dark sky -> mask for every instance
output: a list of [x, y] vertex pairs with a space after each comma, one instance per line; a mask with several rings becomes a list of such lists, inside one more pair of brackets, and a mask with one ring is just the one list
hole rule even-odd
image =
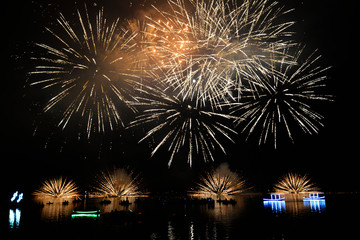
[[[44, 178], [60, 175], [70, 176], [86, 186], [92, 174], [99, 169], [112, 165], [123, 166], [127, 165], [142, 173], [148, 187], [154, 190], [182, 190], [187, 188], [200, 171], [210, 165], [198, 160], [191, 169], [186, 164], [185, 155], [177, 155], [171, 168], [167, 169], [167, 152], [161, 151], [151, 159], [148, 144], [136, 144], [138, 139], [130, 132], [121, 130], [113, 133], [96, 135], [90, 143], [86, 141], [73, 141], [57, 129], [46, 128], [33, 137], [34, 119], [41, 119], [36, 102], [42, 99], [27, 86], [27, 74], [32, 64], [29, 59], [33, 50], [33, 43], [46, 39], [43, 26], [51, 26], [60, 11], [66, 16], [74, 12], [76, 7], [83, 7], [83, 1], [28, 1], [20, 4], [15, 1], [8, 1], [3, 18], [3, 36], [8, 39], [5, 48], [7, 64], [2, 67], [6, 74], [2, 78], [2, 92], [1, 96], [2, 122], [1, 135], [4, 141], [1, 145], [2, 161], [6, 166], [1, 169], [10, 187], [21, 186], [30, 190]], [[358, 106], [357, 69], [358, 47], [356, 31], [358, 27], [355, 20], [355, 1], [314, 0], [294, 1], [283, 1], [288, 9], [295, 7], [295, 12], [289, 14], [289, 18], [298, 21], [292, 29], [296, 40], [305, 44], [311, 49], [317, 49], [322, 56], [321, 65], [333, 67], [327, 72], [328, 79], [328, 92], [336, 96], [335, 102], [321, 105], [320, 113], [325, 116], [324, 125], [318, 135], [295, 134], [295, 144], [285, 141], [275, 150], [271, 144], [258, 146], [255, 138], [245, 142], [243, 135], [236, 138], [237, 144], [227, 144], [228, 155], [219, 154], [215, 163], [228, 162], [231, 168], [244, 174], [258, 190], [264, 191], [282, 174], [290, 170], [308, 173], [325, 190], [347, 191], [360, 190], [358, 175], [358, 138], [359, 134], [358, 119]], [[88, 5], [104, 6], [105, 14], [129, 18], [142, 15], [152, 1], [145, 1], [145, 6], [141, 6], [144, 0], [132, 1], [114, 0], [102, 1], [87, 1]], [[7, 178], [10, 172], [14, 175], [11, 179]]]

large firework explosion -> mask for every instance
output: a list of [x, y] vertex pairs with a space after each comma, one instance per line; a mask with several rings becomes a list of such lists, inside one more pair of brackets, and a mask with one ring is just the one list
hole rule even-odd
[[62, 179], [64, 178], [60, 177], [58, 178], [50, 179], [44, 181], [39, 189], [34, 191], [33, 194], [35, 197], [42, 198], [48, 197], [55, 198], [79, 198], [80, 194], [76, 185], [72, 180]]
[[[242, 132], [248, 132], [248, 136], [254, 133], [256, 129], [260, 129], [259, 144], [264, 143], [272, 136], [275, 148], [277, 144], [278, 132], [284, 129], [290, 139], [293, 141], [292, 128], [297, 126], [307, 134], [318, 133], [319, 127], [323, 126], [322, 122], [323, 116], [313, 109], [313, 105], [321, 101], [328, 101], [332, 100], [332, 96], [324, 93], [324, 89], [326, 77], [322, 74], [329, 68], [323, 68], [317, 65], [320, 56], [316, 56], [315, 52], [304, 60], [300, 60], [304, 48], [300, 48], [291, 55], [291, 59], [283, 58], [282, 61], [269, 61], [262, 64], [262, 68], [250, 75], [249, 82], [252, 82], [251, 87], [243, 87], [242, 92], [237, 102], [231, 103], [232, 107], [232, 114], [238, 116], [235, 123], [242, 126]], [[290, 56], [287, 49], [282, 55]]]
[[30, 74], [37, 76], [35, 81], [30, 85], [38, 85], [45, 89], [51, 89], [51, 97], [44, 109], [45, 113], [51, 110], [62, 112], [58, 126], [65, 128], [70, 120], [78, 116], [85, 120], [88, 138], [93, 129], [99, 132], [104, 132], [106, 128], [112, 129], [119, 125], [123, 125], [121, 107], [125, 107], [134, 110], [127, 102], [131, 97], [131, 88], [132, 82], [137, 81], [138, 77], [132, 67], [136, 65], [139, 59], [134, 57], [137, 49], [134, 40], [136, 34], [122, 28], [119, 23], [119, 18], [112, 22], [108, 21], [104, 16], [103, 9], [99, 10], [94, 18], [88, 11], [85, 4], [85, 13], [77, 12], [78, 20], [76, 24], [67, 20], [62, 13], [58, 19], [59, 29], [46, 29], [54, 39], [53, 44], [37, 43], [36, 45], [42, 49], [44, 54], [32, 57], [38, 64]]
[[[242, 85], [241, 77], [255, 63], [254, 59], [265, 58], [271, 52], [275, 52], [288, 46], [289, 42], [284, 37], [290, 34], [286, 31], [294, 22], [280, 22], [274, 21], [287, 12], [275, 2], [271, 3], [267, 0], [243, 1], [240, 4], [236, 1], [229, 0], [225, 1], [212, 0], [208, 1], [200, 0], [169, 0], [166, 9], [156, 9], [156, 13], [147, 17], [148, 25], [153, 29], [149, 34], [154, 38], [147, 50], [156, 58], [160, 68], [173, 71], [175, 65], [181, 65], [178, 71], [193, 72], [193, 77], [185, 79], [180, 82], [171, 82], [175, 87], [179, 87], [186, 92], [200, 91], [203, 93], [196, 96], [200, 98], [215, 97], [218, 101], [226, 99], [230, 89], [237, 88]], [[172, 79], [167, 77], [166, 82]]]
[[222, 197], [228, 198], [229, 195], [235, 195], [244, 192], [249, 189], [244, 178], [240, 176], [235, 172], [233, 172], [229, 169], [227, 165], [222, 164], [216, 169], [212, 169], [206, 172], [200, 176], [200, 180], [197, 184], [197, 189], [192, 193], [204, 197], [215, 197], [220, 199]]
[[275, 191], [285, 193], [296, 194], [314, 191], [318, 191], [319, 190], [307, 175], [301, 175], [297, 173], [290, 173], [292, 172], [285, 174], [274, 186]]
[[156, 136], [160, 139], [151, 154], [154, 155], [161, 146], [168, 145], [168, 150], [171, 154], [168, 164], [170, 166], [174, 157], [182, 148], [186, 148], [188, 165], [192, 166], [193, 158], [194, 155], [200, 155], [205, 162], [214, 161], [213, 151], [218, 148], [224, 153], [226, 152], [221, 140], [223, 138], [233, 142], [231, 136], [237, 133], [224, 122], [231, 124], [232, 116], [222, 113], [220, 109], [214, 109], [209, 103], [208, 105], [201, 103], [196, 99], [192, 99], [187, 96], [179, 95], [172, 89], [164, 86], [162, 88], [150, 87], [139, 89], [141, 97], [137, 97], [137, 102], [133, 103], [140, 106], [144, 109], [130, 125], [130, 127], [145, 126], [150, 126], [145, 135], [140, 141]]
[[142, 182], [139, 176], [130, 171], [129, 173], [126, 169], [119, 168], [115, 168], [111, 170], [102, 171], [95, 176], [95, 181], [94, 190], [98, 192], [100, 196], [107, 197], [117, 197], [138, 196], [144, 193], [141, 192], [141, 186], [140, 186]]
[[265, 143], [271, 136], [276, 148], [280, 132], [284, 130], [292, 142], [294, 128], [298, 127], [307, 133], [318, 133], [323, 117], [312, 107], [319, 100], [331, 100], [331, 96], [322, 93], [325, 80], [323, 73], [326, 69], [318, 66], [318, 57], [314, 54], [303, 60], [302, 49], [293, 52], [294, 44], [289, 37], [288, 28], [294, 24], [282, 16], [288, 12], [277, 3], [266, 0], [244, 0], [239, 2], [234, 0], [167, 0], [166, 8], [155, 6], [142, 20], [134, 19], [120, 22], [119, 17], [113, 21], [106, 19], [101, 8], [94, 17], [85, 5], [84, 13], [77, 9], [76, 24], [67, 20], [61, 13], [58, 22], [58, 29], [46, 29], [57, 42], [51, 44], [43, 43], [35, 44], [43, 51], [43, 55], [32, 57], [38, 64], [31, 73], [37, 78], [31, 85], [39, 85], [52, 96], [43, 111], [62, 114], [58, 124], [63, 130], [74, 119], [81, 119], [79, 125], [85, 125], [88, 139], [93, 131], [103, 132], [107, 129], [113, 130], [119, 125], [123, 125], [124, 109], [134, 113], [140, 112], [129, 127], [149, 128], [141, 140], [155, 139], [156, 144], [151, 155], [167, 144], [170, 154], [169, 167], [176, 154], [183, 150], [187, 151], [187, 161], [191, 167], [195, 155], [201, 156], [205, 162], [214, 161], [214, 152], [217, 148], [226, 153], [223, 140], [233, 141], [234, 125], [249, 136], [260, 132], [259, 144]]

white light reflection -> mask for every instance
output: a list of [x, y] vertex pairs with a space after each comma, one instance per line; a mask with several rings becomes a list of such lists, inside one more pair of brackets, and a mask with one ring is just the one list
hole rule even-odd
[[171, 240], [175, 240], [174, 229], [175, 228], [171, 225], [171, 221], [168, 221], [168, 239]]
[[10, 229], [17, 228], [20, 226], [21, 210], [20, 211], [17, 207], [15, 210], [15, 211], [12, 209], [9, 210], [9, 225]]
[[194, 226], [193, 221], [191, 221], [190, 226], [190, 240], [194, 240]]
[[320, 213], [325, 211], [326, 207], [326, 204], [324, 199], [320, 200], [314, 200], [304, 201], [304, 206], [306, 207], [310, 206], [310, 211], [312, 212], [316, 212]]
[[286, 201], [263, 201], [264, 207], [267, 208], [271, 208], [272, 212], [277, 213], [281, 213], [286, 211], [285, 202]]
[[15, 226], [17, 227], [21, 226], [20, 225], [21, 211], [18, 209], [16, 209], [15, 212], [15, 217], [16, 215], [15, 222]]
[[12, 229], [14, 226], [15, 218], [15, 214], [13, 210], [11, 209], [10, 208], [9, 215], [9, 227]]

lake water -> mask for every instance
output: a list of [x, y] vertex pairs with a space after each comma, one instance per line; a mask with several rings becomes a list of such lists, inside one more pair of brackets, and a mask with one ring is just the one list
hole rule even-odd
[[[343, 239], [358, 235], [360, 207], [360, 196], [353, 194], [332, 194], [327, 196], [325, 201], [304, 202], [300, 199], [287, 199], [283, 202], [267, 204], [263, 202], [261, 195], [236, 196], [236, 205], [218, 203], [210, 204], [201, 204], [181, 199], [173, 200], [143, 200], [136, 203], [133, 199], [129, 199], [132, 203], [128, 206], [122, 206], [119, 199], [112, 199], [112, 203], [105, 205], [100, 203], [100, 199], [87, 199], [79, 203], [71, 203], [63, 205], [60, 201], [56, 201], [52, 204], [46, 204], [42, 207], [31, 201], [25, 202], [23, 206], [9, 208], [9, 232], [15, 236], [27, 237], [33, 235], [39, 238], [51, 238], [55, 236], [89, 238], [115, 236], [121, 239], [211, 239], [215, 240], [222, 239], [282, 239], [286, 240], [295, 239]], [[72, 218], [71, 214], [74, 209], [100, 210], [100, 217], [90, 218]]]

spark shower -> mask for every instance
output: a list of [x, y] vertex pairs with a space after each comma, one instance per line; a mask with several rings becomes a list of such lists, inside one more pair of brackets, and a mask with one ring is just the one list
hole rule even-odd
[[169, 152], [169, 167], [176, 154], [183, 151], [187, 153], [187, 161], [190, 167], [196, 155], [206, 162], [214, 161], [214, 152], [218, 150], [226, 154], [224, 141], [235, 142], [235, 135], [258, 136], [258, 144], [266, 144], [271, 138], [274, 148], [278, 146], [279, 138], [287, 137], [293, 142], [296, 129], [308, 134], [318, 133], [323, 124], [323, 117], [313, 106], [318, 106], [318, 102], [332, 101], [333, 97], [326, 93], [326, 67], [320, 66], [318, 60], [321, 56], [315, 51], [306, 57], [305, 44], [296, 42], [292, 37], [297, 24], [288, 20], [291, 9], [269, 0], [220, 0], [168, 0], [165, 5], [153, 6], [141, 19], [123, 20], [119, 17], [114, 20], [107, 19], [106, 8], [85, 6], [75, 11], [73, 18], [59, 14], [56, 27], [45, 27], [47, 33], [53, 39], [35, 44], [38, 50], [32, 57], [35, 66], [30, 73], [32, 86], [51, 94], [43, 108], [43, 114], [50, 114], [58, 118], [57, 127], [64, 129], [71, 125], [80, 126], [80, 131], [85, 129], [87, 138], [91, 139], [91, 132], [106, 133], [120, 128], [127, 132], [145, 128], [145, 134], [139, 141], [152, 140], [155, 144], [152, 155], [162, 148]]

